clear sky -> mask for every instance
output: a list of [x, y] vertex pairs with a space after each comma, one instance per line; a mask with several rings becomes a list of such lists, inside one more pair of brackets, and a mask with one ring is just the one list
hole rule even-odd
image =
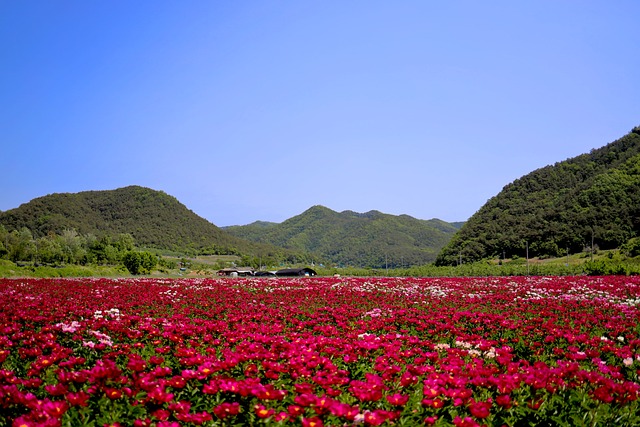
[[434, 1], [303, 1], [21, 0], [1, 0], [0, 5], [0, 131], [1, 157], [0, 210], [9, 210], [44, 194], [114, 189], [135, 184], [169, 193], [199, 215], [219, 226], [247, 224], [257, 220], [281, 222], [315, 205], [359, 212], [373, 210], [425, 219], [466, 220], [508, 183], [536, 169], [604, 146], [640, 125], [640, 0]]

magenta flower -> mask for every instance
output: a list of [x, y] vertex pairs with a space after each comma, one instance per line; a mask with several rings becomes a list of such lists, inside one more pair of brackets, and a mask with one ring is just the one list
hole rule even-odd
[[301, 422], [303, 427], [324, 427], [323, 421], [320, 418], [316, 417], [312, 417], [308, 418], [302, 418]]
[[472, 415], [477, 418], [487, 418], [490, 414], [490, 409], [492, 405], [492, 402], [473, 401], [469, 405], [469, 409]]
[[401, 406], [405, 405], [408, 401], [410, 396], [406, 395], [402, 395], [397, 393], [392, 395], [386, 396], [387, 401], [391, 404], [397, 406]]

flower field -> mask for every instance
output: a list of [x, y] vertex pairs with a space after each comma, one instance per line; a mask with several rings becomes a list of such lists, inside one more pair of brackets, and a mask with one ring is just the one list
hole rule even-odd
[[156, 279], [0, 279], [0, 426], [233, 426], [240, 425], [311, 426], [346, 425], [527, 426], [640, 425], [640, 315], [640, 279], [633, 277], [510, 277], [454, 279], [380, 278]]

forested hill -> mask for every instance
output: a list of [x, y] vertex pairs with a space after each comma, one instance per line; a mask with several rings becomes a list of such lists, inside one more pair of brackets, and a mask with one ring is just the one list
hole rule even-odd
[[73, 229], [82, 234], [116, 236], [121, 233], [130, 234], [135, 240], [136, 245], [140, 246], [181, 251], [203, 251], [211, 253], [255, 253], [257, 245], [232, 236], [188, 209], [175, 198], [163, 192], [137, 186], [130, 186], [114, 190], [81, 192], [77, 193], [59, 193], [37, 198], [14, 209], [0, 213], [0, 223], [9, 231], [28, 227], [36, 238], [52, 232], [60, 235], [65, 229]]
[[627, 135], [603, 147], [582, 155], [536, 170], [504, 187], [502, 191], [491, 199], [475, 214], [470, 218], [439, 254], [436, 263], [440, 265], [453, 265], [461, 259], [465, 262], [491, 257], [525, 256], [527, 245], [529, 256], [560, 256], [568, 252], [576, 253], [591, 245], [592, 240], [601, 249], [618, 248], [630, 239], [640, 235], [640, 127], [636, 127]]
[[436, 219], [430, 220], [421, 220], [405, 215], [396, 216], [375, 211], [371, 211], [363, 214], [349, 211], [339, 213], [322, 206], [314, 206], [306, 211], [281, 223], [258, 222], [242, 226], [225, 227], [224, 230], [236, 236], [257, 242], [267, 242], [274, 245], [291, 249], [316, 253], [322, 258], [337, 264], [367, 267], [395, 267], [425, 264], [434, 261], [438, 252], [449, 240], [457, 230], [456, 226]]

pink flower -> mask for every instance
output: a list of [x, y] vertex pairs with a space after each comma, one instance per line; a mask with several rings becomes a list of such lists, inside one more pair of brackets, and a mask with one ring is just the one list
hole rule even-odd
[[42, 404], [41, 409], [48, 415], [55, 418], [61, 418], [68, 409], [69, 407], [66, 401], [51, 401], [47, 400]]
[[375, 426], [381, 425], [386, 419], [385, 413], [379, 410], [372, 411], [366, 411], [364, 414], [364, 421], [366, 425]]
[[453, 424], [457, 427], [480, 427], [480, 424], [479, 424], [470, 417], [460, 418], [462, 417], [456, 416], [453, 421]]
[[434, 415], [435, 416], [430, 416], [425, 418], [424, 423], [428, 425], [434, 425], [436, 422], [438, 418], [438, 416]]
[[406, 404], [409, 399], [409, 395], [405, 395], [397, 394], [396, 392], [396, 394], [388, 396], [386, 398], [389, 403], [396, 406], [402, 406]]

